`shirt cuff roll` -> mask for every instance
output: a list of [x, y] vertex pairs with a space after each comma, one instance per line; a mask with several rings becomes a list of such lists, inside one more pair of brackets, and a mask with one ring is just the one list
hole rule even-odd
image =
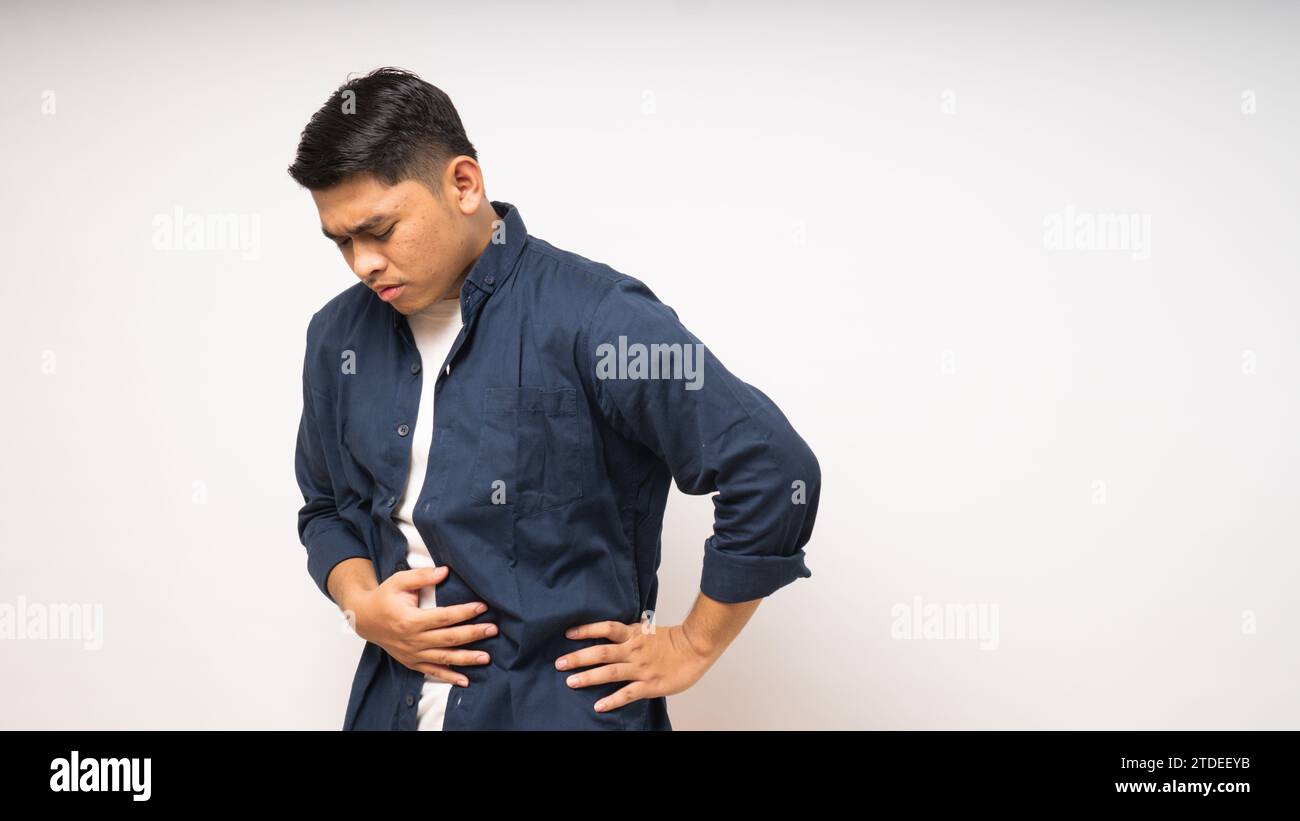
[[330, 573], [337, 564], [351, 558], [359, 558], [372, 559], [364, 544], [354, 535], [346, 525], [341, 524], [310, 534], [305, 543], [308, 557], [308, 572], [324, 595], [337, 605], [328, 588], [327, 581]]
[[730, 553], [718, 549], [711, 538], [705, 542], [705, 553], [701, 582], [701, 592], [714, 600], [725, 603], [737, 603], [765, 597], [798, 578], [808, 578], [812, 575], [805, 563], [805, 551], [801, 548], [791, 555], [754, 555]]

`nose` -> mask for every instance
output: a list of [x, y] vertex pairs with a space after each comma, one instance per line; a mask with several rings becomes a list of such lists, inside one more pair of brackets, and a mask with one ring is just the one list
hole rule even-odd
[[353, 270], [360, 279], [367, 282], [372, 281], [382, 275], [386, 269], [386, 260], [382, 255], [360, 243], [353, 242], [355, 246], [352, 263]]

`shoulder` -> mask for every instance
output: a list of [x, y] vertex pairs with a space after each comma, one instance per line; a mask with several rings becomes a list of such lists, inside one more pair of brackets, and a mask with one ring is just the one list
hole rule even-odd
[[545, 288], [563, 290], [565, 296], [572, 296], [573, 292], [603, 293], [625, 275], [606, 263], [596, 261], [573, 251], [559, 248], [547, 241], [531, 235], [523, 253], [525, 267], [530, 278], [537, 279]]
[[530, 299], [552, 305], [580, 328], [586, 328], [603, 312], [612, 312], [615, 320], [623, 311], [655, 306], [671, 313], [671, 309], [661, 303], [648, 285], [641, 279], [623, 272], [604, 262], [594, 260], [575, 252], [559, 248], [544, 240], [531, 235], [523, 254], [522, 268]]
[[345, 337], [363, 316], [378, 304], [371, 290], [359, 281], [353, 285], [331, 298], [312, 315], [308, 323], [307, 337], [309, 345], [318, 345]]
[[341, 352], [355, 341], [356, 330], [369, 313], [379, 308], [387, 308], [362, 282], [358, 282], [331, 298], [310, 317], [306, 330], [304, 366], [306, 380], [319, 390], [328, 390], [332, 375], [338, 371], [337, 365]]

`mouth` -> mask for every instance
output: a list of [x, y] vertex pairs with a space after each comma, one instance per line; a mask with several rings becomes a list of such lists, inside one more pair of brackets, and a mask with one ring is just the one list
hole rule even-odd
[[397, 298], [402, 292], [405, 286], [402, 284], [398, 284], [380, 288], [376, 291], [382, 301], [391, 302]]

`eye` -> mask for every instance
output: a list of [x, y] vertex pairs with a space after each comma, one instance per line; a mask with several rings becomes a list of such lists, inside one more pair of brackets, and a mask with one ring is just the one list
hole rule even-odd
[[385, 240], [389, 238], [396, 227], [396, 222], [388, 229], [383, 234], [375, 235], [375, 238], [381, 240]]
[[336, 245], [341, 248], [345, 247], [350, 242], [350, 238], [344, 237], [336, 241]]

